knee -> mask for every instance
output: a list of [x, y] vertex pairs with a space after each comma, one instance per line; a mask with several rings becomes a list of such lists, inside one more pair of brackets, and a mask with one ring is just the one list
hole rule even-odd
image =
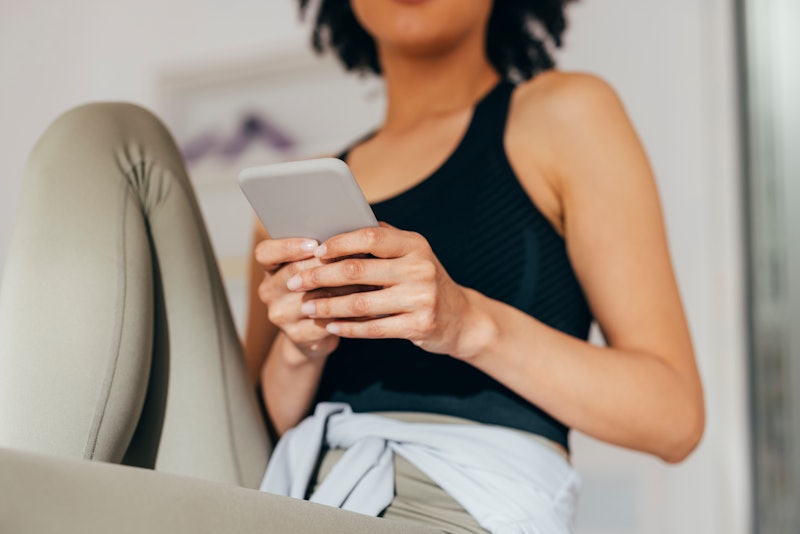
[[101, 152], [110, 153], [151, 144], [174, 146], [171, 136], [164, 125], [152, 112], [135, 104], [118, 102], [100, 102], [81, 105], [67, 111], [61, 115], [47, 128], [34, 149], [34, 154], [45, 152], [69, 153], [71, 156], [96, 155]]
[[[126, 103], [93, 103], [74, 108], [64, 113], [53, 122], [34, 147], [28, 159], [25, 181], [66, 181], [115, 178], [120, 177], [138, 188], [143, 184], [151, 184], [152, 170], [157, 169], [159, 177], [177, 177], [182, 180], [187, 180], [182, 155], [165, 126], [153, 113], [137, 105]], [[138, 193], [145, 194], [149, 186]], [[143, 169], [149, 170], [142, 176]]]
[[152, 112], [136, 104], [121, 102], [97, 102], [77, 106], [63, 113], [53, 122], [48, 131], [62, 132], [71, 136], [104, 138], [117, 136], [121, 134], [134, 134], [141, 130], [165, 130], [163, 124]]

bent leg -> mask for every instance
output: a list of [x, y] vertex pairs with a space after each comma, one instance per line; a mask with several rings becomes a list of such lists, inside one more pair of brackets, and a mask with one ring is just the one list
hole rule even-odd
[[[128, 104], [94, 104], [74, 109], [57, 119], [35, 147], [28, 163], [17, 220], [0, 293], [0, 445], [72, 457], [118, 462], [126, 456], [136, 463], [154, 463], [155, 469], [257, 487], [269, 454], [268, 442], [245, 368], [241, 350], [205, 229], [181, 158], [168, 132], [150, 112]], [[134, 437], [146, 395], [145, 415]]]
[[114, 532], [183, 534], [228, 532], [232, 534], [293, 533], [347, 534], [374, 533], [434, 533], [439, 531], [384, 519], [379, 519], [303, 501], [205, 481], [122, 466], [58, 459], [0, 449], [0, 531], [21, 534], [49, 532], [70, 533]]

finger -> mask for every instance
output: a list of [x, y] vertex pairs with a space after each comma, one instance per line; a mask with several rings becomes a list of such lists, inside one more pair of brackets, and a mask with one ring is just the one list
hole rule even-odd
[[271, 323], [281, 328], [283, 328], [308, 318], [301, 312], [302, 300], [286, 299], [284, 298], [268, 305], [268, 310], [267, 317]]
[[348, 259], [299, 272], [286, 281], [287, 288], [292, 291], [308, 291], [324, 287], [338, 287], [352, 285], [390, 286], [409, 280], [427, 280], [435, 269], [432, 263], [428, 269], [427, 262], [405, 262], [397, 260], [373, 259]]
[[408, 232], [384, 225], [384, 226], [364, 228], [332, 237], [314, 251], [314, 256], [325, 259], [330, 259], [359, 254], [370, 254], [379, 258], [395, 258], [405, 255], [419, 246], [420, 239], [425, 240], [420, 235], [413, 232]]
[[268, 239], [260, 242], [255, 248], [254, 253], [255, 259], [262, 267], [266, 271], [271, 272], [279, 268], [282, 264], [307, 259], [314, 256], [313, 251], [318, 248], [318, 244], [316, 240], [297, 238], [290, 238], [286, 239]]
[[396, 287], [388, 289], [354, 294], [343, 296], [310, 300], [303, 303], [300, 310], [303, 315], [315, 318], [326, 319], [374, 317], [399, 314], [412, 311], [424, 304], [425, 296], [420, 294], [415, 295], [406, 290]]
[[279, 268], [272, 272], [265, 273], [263, 280], [258, 287], [258, 295], [260, 300], [269, 306], [273, 306], [273, 303], [285, 297], [289, 291], [286, 285], [287, 281], [298, 272], [308, 268], [322, 266], [321, 260], [315, 258], [281, 265]]
[[303, 302], [317, 298], [332, 298], [360, 292], [377, 290], [374, 286], [350, 286], [335, 288], [324, 288], [306, 293], [287, 293], [285, 282], [281, 283], [275, 280], [273, 275], [272, 279], [268, 278], [259, 286], [258, 293], [260, 300], [268, 306], [268, 318], [275, 325], [285, 325], [307, 317], [307, 314], [302, 314], [300, 310]]
[[378, 286], [358, 285], [350, 285], [352, 286], [347, 286], [316, 289], [305, 293], [303, 296], [303, 301], [330, 298], [378, 290], [383, 288]]
[[413, 320], [413, 314], [401, 314], [362, 321], [333, 321], [327, 324], [326, 330], [331, 334], [346, 338], [375, 339], [387, 339], [391, 338], [408, 339], [422, 339], [415, 336], [412, 326]]
[[271, 274], [277, 279], [279, 283], [285, 284], [288, 279], [300, 272], [324, 265], [323, 261], [314, 257], [312, 257], [307, 259], [293, 262], [285, 263], [276, 268]]
[[317, 338], [321, 336], [328, 335], [325, 328], [329, 320], [309, 317], [301, 312], [302, 300], [287, 299], [276, 303], [268, 308], [268, 318], [270, 322], [283, 330], [293, 339]]
[[316, 319], [304, 319], [283, 327], [283, 331], [289, 339], [295, 343], [307, 345], [321, 342], [332, 335], [326, 328], [329, 321], [325, 321]]

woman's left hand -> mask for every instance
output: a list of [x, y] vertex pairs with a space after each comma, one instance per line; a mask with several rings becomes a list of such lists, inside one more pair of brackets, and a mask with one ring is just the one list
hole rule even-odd
[[447, 354], [460, 358], [469, 358], [476, 350], [475, 343], [468, 340], [475, 312], [468, 290], [454, 282], [437, 259], [426, 239], [418, 233], [400, 230], [382, 222], [379, 227], [362, 229], [333, 237], [320, 246], [314, 254], [327, 264], [300, 272], [286, 283], [291, 291], [307, 292], [315, 289], [359, 285], [379, 287], [379, 289], [342, 296], [310, 300], [302, 304], [301, 312], [311, 318], [334, 319], [326, 326], [330, 333], [349, 338], [405, 338], [429, 352]]

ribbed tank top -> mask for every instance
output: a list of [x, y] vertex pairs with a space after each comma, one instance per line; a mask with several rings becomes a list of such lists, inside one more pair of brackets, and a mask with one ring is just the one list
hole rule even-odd
[[[510, 305], [567, 334], [586, 340], [592, 316], [568, 258], [564, 241], [525, 193], [508, 161], [503, 141], [508, 109], [514, 85], [502, 80], [475, 106], [469, 126], [460, 143], [443, 164], [423, 181], [396, 196], [371, 205], [378, 219], [402, 229], [416, 231], [426, 237], [438, 259], [455, 282]], [[329, 356], [317, 392], [316, 401], [348, 402], [356, 412], [397, 411], [438, 413], [518, 429], [541, 435], [568, 448], [568, 427], [473, 366], [448, 356], [428, 353], [406, 340], [342, 339], [336, 350]], [[346, 160], [347, 151], [339, 157]]]

